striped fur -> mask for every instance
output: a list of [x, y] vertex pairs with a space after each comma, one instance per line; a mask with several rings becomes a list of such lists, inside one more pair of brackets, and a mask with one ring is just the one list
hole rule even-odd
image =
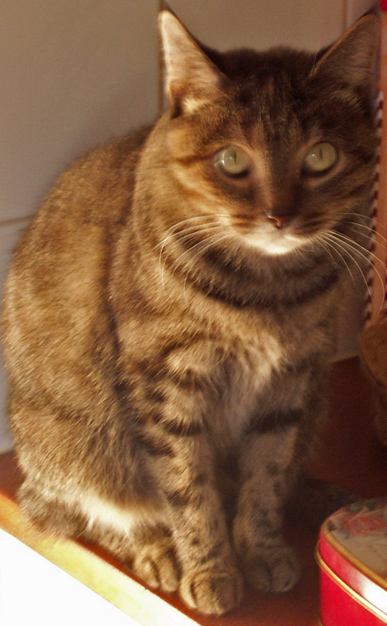
[[[331, 48], [316, 55], [279, 49], [265, 53], [204, 51], [170, 12], [163, 12], [159, 21], [165, 53], [169, 109], [154, 125], [99, 148], [73, 165], [60, 178], [16, 248], [6, 283], [3, 311], [3, 337], [10, 384], [9, 413], [19, 459], [26, 478], [18, 496], [25, 512], [39, 527], [101, 542], [148, 584], [168, 592], [178, 591], [188, 605], [206, 614], [222, 614], [239, 604], [244, 580], [261, 590], [286, 591], [297, 582], [300, 571], [295, 553], [281, 540], [282, 510], [325, 413], [325, 370], [334, 345], [336, 315], [353, 256], [365, 240], [364, 218], [372, 185], [376, 143], [373, 119], [371, 74], [377, 51], [378, 19], [368, 15]], [[319, 177], [306, 176], [301, 163], [312, 146], [322, 140], [335, 144], [340, 158], [333, 169]], [[248, 177], [225, 177], [214, 164], [214, 154], [228, 145], [237, 145], [250, 156]], [[285, 228], [277, 228], [269, 215], [287, 217]]]

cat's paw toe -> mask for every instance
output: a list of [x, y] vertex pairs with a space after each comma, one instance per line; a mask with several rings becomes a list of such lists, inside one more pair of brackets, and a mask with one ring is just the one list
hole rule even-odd
[[191, 572], [183, 577], [180, 589], [181, 596], [188, 606], [203, 614], [210, 615], [222, 615], [234, 609], [240, 602], [243, 591], [243, 582], [242, 577], [238, 570], [230, 568], [225, 571], [214, 569], [209, 569], [205, 571], [201, 571]]
[[132, 566], [133, 573], [140, 578], [150, 587], [158, 589], [167, 593], [172, 593], [177, 591], [179, 584], [179, 570], [174, 555], [172, 551], [157, 551], [153, 550], [152, 553], [147, 551], [134, 559]]
[[245, 574], [247, 582], [256, 589], [266, 592], [284, 592], [288, 591], [294, 587], [300, 578], [301, 572], [299, 561], [294, 550], [287, 546], [277, 546], [264, 549], [256, 553], [247, 559], [245, 567]]

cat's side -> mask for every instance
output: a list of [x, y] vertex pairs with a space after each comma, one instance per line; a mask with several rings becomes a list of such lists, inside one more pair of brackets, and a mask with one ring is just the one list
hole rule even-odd
[[299, 565], [294, 552], [281, 537], [283, 507], [325, 412], [325, 369], [333, 347], [335, 319], [351, 257], [364, 241], [366, 215], [375, 162], [376, 141], [372, 106], [374, 65], [378, 49], [379, 20], [366, 15], [337, 44], [316, 55], [282, 49], [261, 53], [245, 50], [224, 54], [202, 49], [169, 11], [160, 14], [169, 108], [152, 129], [143, 130], [94, 150], [62, 175], [18, 245], [6, 283], [3, 312], [3, 337], [9, 377], [9, 414], [19, 460], [26, 477], [18, 495], [23, 510], [40, 528], [99, 541], [149, 584], [168, 592], [178, 591], [187, 604], [206, 614], [223, 614], [240, 602], [243, 579], [260, 590], [287, 591], [299, 580]]

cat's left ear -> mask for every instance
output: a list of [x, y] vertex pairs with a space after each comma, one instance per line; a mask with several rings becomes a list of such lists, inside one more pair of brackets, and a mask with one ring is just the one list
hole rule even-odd
[[342, 37], [325, 52], [315, 65], [311, 74], [312, 78], [327, 75], [334, 77], [344, 83], [350, 84], [354, 87], [362, 89], [368, 95], [373, 96], [375, 89], [375, 72], [380, 44], [380, 35], [381, 25], [379, 17], [374, 14], [367, 14], [356, 22]]
[[185, 112], [192, 112], [207, 101], [211, 101], [220, 94], [222, 82], [226, 79], [223, 75], [207, 56], [195, 40], [176, 17], [168, 10], [163, 10], [159, 16], [159, 25], [165, 64], [165, 88], [170, 104], [180, 111]]

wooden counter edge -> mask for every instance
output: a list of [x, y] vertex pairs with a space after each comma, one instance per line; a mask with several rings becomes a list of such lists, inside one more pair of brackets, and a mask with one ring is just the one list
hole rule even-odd
[[152, 626], [156, 623], [160, 626], [174, 625], [179, 626], [194, 626], [199, 624], [187, 616], [132, 578], [119, 570], [112, 565], [77, 542], [70, 539], [58, 538], [37, 532], [23, 519], [22, 514], [17, 504], [0, 492], [0, 528], [13, 536], [82, 583], [118, 608], [142, 626]]

